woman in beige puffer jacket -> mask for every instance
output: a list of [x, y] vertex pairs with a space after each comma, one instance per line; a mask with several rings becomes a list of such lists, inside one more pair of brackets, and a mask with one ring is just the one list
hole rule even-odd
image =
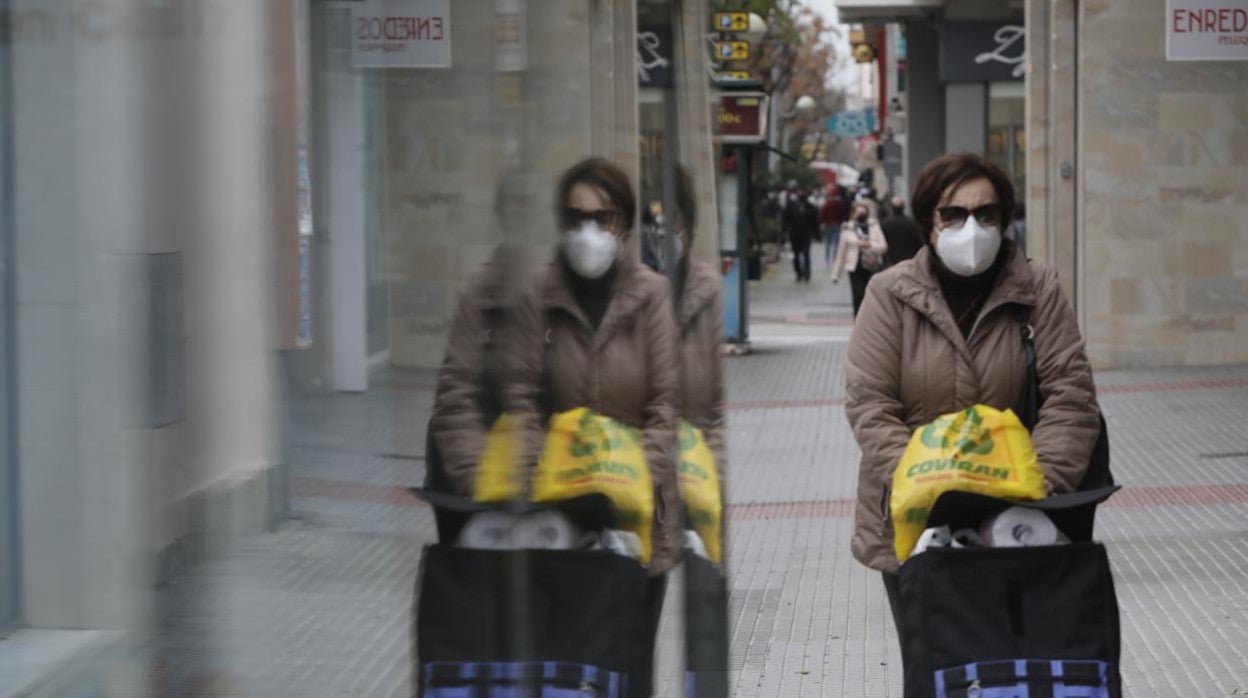
[[[681, 510], [676, 477], [679, 373], [678, 336], [668, 280], [640, 264], [626, 243], [634, 225], [635, 195], [625, 172], [603, 159], [593, 158], [576, 164], [563, 175], [556, 192], [561, 233], [560, 250], [554, 263], [538, 272], [518, 305], [511, 342], [505, 408], [522, 420], [527, 438], [527, 463], [535, 464], [544, 439], [543, 420], [549, 414], [585, 407], [640, 431], [655, 490], [655, 511], [647, 593], [651, 638], [656, 634], [666, 588], [666, 573], [677, 563], [680, 553]], [[650, 675], [637, 677], [638, 695], [649, 695]]]
[[884, 573], [891, 605], [897, 618], [897, 568], [888, 503], [892, 475], [914, 429], [942, 415], [977, 404], [1016, 409], [1025, 385], [1024, 315], [1033, 327], [1040, 394], [1045, 397], [1032, 436], [1049, 492], [1075, 491], [1087, 467], [1101, 427], [1095, 387], [1076, 318], [1053, 269], [1027, 260], [1013, 244], [1000, 238], [1015, 202], [1009, 175], [977, 154], [947, 155], [929, 164], [919, 176], [912, 205], [928, 244], [917, 256], [872, 278], [848, 348], [846, 363], [846, 414], [862, 451], [852, 549], [859, 562]]

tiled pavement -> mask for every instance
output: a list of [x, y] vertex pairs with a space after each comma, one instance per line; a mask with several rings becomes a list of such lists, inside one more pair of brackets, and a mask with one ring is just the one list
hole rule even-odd
[[[421, 480], [423, 433], [430, 398], [428, 373], [393, 374], [368, 394], [306, 398], [295, 401], [293, 521], [275, 533], [258, 537], [186, 574], [168, 594], [161, 655], [169, 693], [183, 695], [329, 696], [399, 696], [409, 694], [409, 607], [419, 551], [433, 535], [429, 511], [396, 488]], [[848, 551], [858, 452], [843, 415], [841, 360], [849, 326], [848, 289], [819, 280], [798, 288], [782, 267], [752, 295], [754, 354], [729, 360], [732, 638], [735, 696], [900, 696], [900, 663], [879, 576], [854, 563]], [[1127, 696], [1248, 696], [1248, 367], [1098, 373], [1113, 449], [1115, 474], [1128, 488], [1109, 503], [1098, 521], [1115, 569], [1122, 612], [1123, 672]], [[670, 594], [660, 641], [660, 696], [678, 696], [679, 651], [678, 605]]]

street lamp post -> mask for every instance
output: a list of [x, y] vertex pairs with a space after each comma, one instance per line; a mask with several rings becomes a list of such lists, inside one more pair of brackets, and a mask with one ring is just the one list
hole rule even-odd
[[[768, 171], [775, 172], [778, 163], [779, 151], [783, 151], [789, 139], [792, 120], [798, 113], [811, 110], [818, 105], [810, 95], [803, 95], [796, 99], [792, 107], [786, 111], [780, 112], [776, 100], [771, 100], [770, 104], [771, 114], [768, 125], [768, 141], [774, 148], [768, 152]], [[782, 119], [785, 123], [780, 133], [781, 139], [779, 143], [775, 142], [775, 135], [776, 123]]]

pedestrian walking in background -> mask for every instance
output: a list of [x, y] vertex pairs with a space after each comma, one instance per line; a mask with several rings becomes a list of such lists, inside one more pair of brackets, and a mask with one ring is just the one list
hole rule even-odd
[[811, 270], [810, 247], [818, 231], [819, 224], [818, 213], [809, 200], [804, 187], [799, 185], [792, 190], [782, 218], [782, 231], [789, 239], [794, 258], [793, 264], [798, 282], [810, 280]]
[[656, 272], [662, 273], [663, 265], [663, 240], [665, 221], [660, 201], [654, 200], [642, 213], [640, 246], [642, 263]]
[[861, 450], [852, 551], [859, 562], [882, 573], [894, 619], [899, 622], [900, 595], [888, 503], [893, 473], [915, 429], [947, 413], [982, 404], [999, 409], [1019, 409], [1027, 379], [1023, 334], [1025, 323], [1034, 328], [1037, 378], [1043, 403], [1031, 435], [1049, 493], [1073, 492], [1082, 480], [1101, 430], [1094, 380], [1073, 310], [1051, 267], [1028, 261], [1017, 246], [1003, 237], [1002, 228], [1015, 208], [1015, 193], [1008, 174], [978, 154], [952, 154], [935, 160], [920, 173], [911, 205], [927, 245], [913, 258], [878, 275], [869, 286], [848, 347], [846, 363], [846, 415]]
[[838, 283], [843, 274], [849, 273], [854, 316], [857, 317], [871, 275], [885, 268], [888, 248], [886, 239], [878, 221], [870, 216], [869, 208], [864, 202], [855, 203], [851, 211], [851, 218], [842, 225], [836, 258], [831, 274], [832, 283]]
[[845, 210], [843, 201], [836, 187], [829, 187], [823, 204], [820, 209], [820, 220], [825, 246], [825, 266], [830, 267], [835, 254], [840, 235], [839, 230], [845, 219]]
[[[524, 424], [528, 463], [536, 463], [544, 437], [545, 416], [583, 407], [639, 431], [655, 490], [652, 549], [646, 593], [650, 610], [651, 659], [666, 587], [666, 575], [679, 558], [681, 522], [676, 473], [679, 388], [679, 338], [668, 280], [642, 265], [627, 251], [634, 224], [635, 194], [627, 175], [615, 165], [598, 157], [575, 164], [558, 181], [556, 202], [560, 231], [559, 250], [554, 263], [536, 274], [518, 307], [506, 406]], [[651, 674], [630, 680], [630, 695], [650, 696]]]
[[890, 266], [913, 258], [923, 246], [922, 235], [916, 223], [906, 214], [904, 198], [894, 195], [889, 201], [888, 214], [881, 219], [881, 227], [888, 246], [887, 261]]

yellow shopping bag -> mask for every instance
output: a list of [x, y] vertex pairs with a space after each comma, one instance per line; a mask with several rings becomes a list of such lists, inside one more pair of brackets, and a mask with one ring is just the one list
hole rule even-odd
[[907, 560], [925, 527], [930, 509], [941, 493], [951, 490], [964, 490], [1012, 500], [1038, 500], [1045, 496], [1044, 474], [1036, 455], [1029, 433], [1011, 410], [1002, 411], [983, 405], [976, 405], [962, 411], [944, 415], [915, 431], [894, 473], [890, 502], [894, 532], [894, 548], [899, 561]]
[[703, 431], [684, 421], [680, 421], [680, 462], [678, 472], [678, 482], [679, 492], [686, 509], [689, 520], [705, 545], [709, 558], [718, 564], [721, 560], [722, 514], [722, 500], [719, 478], [715, 458], [705, 439]]
[[532, 486], [532, 501], [538, 503], [554, 502], [591, 494], [603, 494], [610, 500], [620, 529], [634, 532], [641, 540], [641, 562], [648, 563], [651, 555], [654, 508], [654, 489], [640, 434], [637, 430], [585, 408], [578, 408], [552, 416]]
[[523, 494], [524, 474], [520, 461], [523, 439], [519, 418], [515, 415], [505, 414], [497, 419], [488, 432], [481, 459], [475, 474], [473, 493], [474, 501], [482, 503], [495, 503], [509, 501], [519, 497]]

